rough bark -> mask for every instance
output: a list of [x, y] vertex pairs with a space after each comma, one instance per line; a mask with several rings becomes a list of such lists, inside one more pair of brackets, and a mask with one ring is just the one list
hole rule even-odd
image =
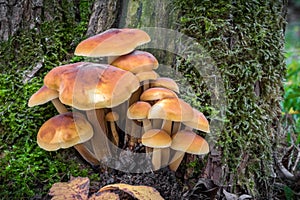
[[42, 10], [43, 5], [44, 7], [44, 0], [26, 0], [22, 1], [12, 0], [1, 0], [0, 3], [0, 40], [7, 40], [11, 36], [15, 34], [20, 30], [26, 27], [28, 27], [31, 29], [38, 27], [41, 22]]
[[89, 23], [87, 32], [87, 36], [91, 36], [104, 31], [115, 26], [119, 11], [120, 7], [120, 1], [112, 0], [96, 0], [93, 5], [92, 12]]

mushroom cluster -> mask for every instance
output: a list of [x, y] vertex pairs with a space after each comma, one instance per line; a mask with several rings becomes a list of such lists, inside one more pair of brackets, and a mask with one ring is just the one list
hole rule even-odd
[[152, 156], [152, 169], [155, 170], [168, 165], [171, 170], [176, 171], [180, 164], [185, 153], [202, 155], [209, 153], [209, 147], [207, 142], [192, 129], [209, 133], [209, 123], [204, 114], [193, 108], [179, 97], [179, 88], [175, 81], [167, 77], [160, 77], [155, 71], [159, 66], [157, 59], [149, 52], [137, 50], [137, 46], [150, 42], [150, 36], [142, 30], [125, 28], [126, 29], [111, 29], [82, 41], [78, 45], [75, 50], [75, 55], [90, 57], [105, 57], [107, 62], [103, 64], [91, 62], [80, 62], [54, 67], [44, 78], [44, 85], [30, 98], [28, 103], [30, 107], [43, 104], [51, 101], [59, 113], [44, 123], [37, 134], [37, 142], [40, 147], [48, 151], [52, 151], [62, 148], [74, 147], [82, 156], [88, 162], [93, 166], [100, 165], [100, 161], [109, 158], [111, 154], [112, 146], [132, 151], [138, 146], [145, 147], [145, 152]]

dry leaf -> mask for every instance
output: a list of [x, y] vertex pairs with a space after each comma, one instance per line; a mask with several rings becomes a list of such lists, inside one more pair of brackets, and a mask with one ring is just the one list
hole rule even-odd
[[134, 186], [126, 184], [112, 184], [103, 187], [98, 191], [100, 192], [110, 190], [120, 189], [121, 190], [127, 193], [140, 200], [163, 200], [163, 199], [158, 191], [154, 188], [146, 186]]
[[118, 195], [114, 193], [110, 192], [106, 191], [108, 192], [98, 192], [92, 195], [88, 200], [118, 200], [120, 199]]
[[53, 200], [71, 199], [76, 200], [88, 200], [89, 184], [90, 183], [89, 178], [78, 177], [76, 178], [70, 178], [72, 179], [68, 182], [61, 182], [53, 184], [51, 188], [50, 189], [49, 195], [53, 196], [52, 199]]

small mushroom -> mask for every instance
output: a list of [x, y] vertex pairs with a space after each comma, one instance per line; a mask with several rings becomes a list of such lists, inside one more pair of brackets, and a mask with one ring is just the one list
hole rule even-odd
[[[149, 119], [164, 119], [163, 124], [161, 129], [165, 131], [170, 135], [172, 134], [172, 122], [178, 122], [187, 121], [193, 118], [193, 111], [192, 107], [181, 99], [174, 97], [170, 97], [172, 98], [165, 98], [158, 101], [153, 105], [149, 111], [148, 118]], [[169, 160], [170, 156], [170, 149], [165, 148], [162, 153], [163, 155], [163, 164], [167, 164]]]
[[160, 77], [155, 80], [150, 82], [150, 87], [162, 87], [167, 88], [177, 93], [179, 93], [179, 88], [177, 84], [173, 79], [165, 77]]
[[147, 90], [150, 86], [150, 80], [154, 80], [158, 78], [159, 75], [154, 71], [152, 70], [153, 71], [149, 71], [141, 72], [136, 74], [137, 77], [141, 83], [142, 88], [143, 86], [143, 91]]
[[173, 97], [178, 98], [178, 97], [174, 91], [164, 88], [160, 87], [156, 87], [154, 88], [150, 88], [146, 90], [141, 94], [140, 99], [140, 100], [150, 102], [152, 105], [158, 101], [158, 100], [166, 98], [170, 98]]
[[116, 127], [116, 123], [115, 125], [116, 121], [120, 118], [119, 117], [118, 113], [112, 111], [112, 112], [107, 113], [105, 117], [105, 120], [110, 123], [110, 128], [112, 135], [113, 144], [116, 144], [114, 145], [119, 146], [119, 137]]
[[142, 72], [151, 71], [158, 68], [158, 62], [157, 60], [151, 53], [143, 51], [136, 50], [128, 54], [121, 56], [114, 60], [111, 64], [112, 65], [121, 69], [132, 72], [132, 73], [137, 74]]
[[[143, 129], [144, 131], [142, 132], [146, 132], [151, 129], [151, 123], [149, 119], [147, 119], [148, 113], [151, 107], [151, 106], [149, 103], [141, 101], [137, 101], [128, 108], [127, 113], [127, 118], [131, 120], [135, 120], [143, 122], [142, 123]], [[134, 124], [131, 131], [130, 146], [135, 145], [136, 141], [135, 137], [141, 138], [141, 135], [137, 135], [138, 130], [135, 129], [137, 129], [137, 125]]]
[[191, 120], [182, 122], [184, 125], [192, 128], [198, 130], [208, 133], [210, 133], [210, 130], [208, 121], [202, 112], [198, 111], [197, 109], [193, 108], [193, 112], [194, 114], [192, 119]]
[[174, 155], [170, 162], [169, 167], [172, 171], [176, 171], [178, 168], [186, 152], [187, 153], [201, 155], [208, 154], [209, 152], [209, 146], [206, 140], [200, 136], [190, 130], [182, 130], [178, 132], [172, 137], [172, 140], [171, 149], [176, 150]]
[[94, 167], [99, 166], [100, 163], [89, 149], [84, 146], [83, 143], [91, 139], [93, 135], [93, 129], [90, 123], [79, 113], [75, 113], [67, 112], [68, 113], [61, 114], [53, 117], [46, 121], [40, 128], [37, 135], [37, 144], [43, 149], [49, 151], [53, 151], [57, 150], [61, 148], [68, 148], [73, 146], [87, 162], [88, 162]]
[[67, 112], [68, 112], [67, 108], [61, 103], [59, 99], [58, 100], [59, 95], [58, 91], [51, 89], [50, 89], [44, 85], [38, 90], [38, 91], [31, 96], [28, 102], [28, 106], [31, 107], [44, 104], [50, 101], [52, 102], [56, 109], [60, 114]]
[[162, 130], [158, 129], [152, 129], [143, 134], [142, 139], [142, 144], [147, 147], [153, 148], [152, 161], [153, 166], [153, 170], [157, 170], [161, 167], [163, 166], [161, 153], [161, 149], [170, 147], [171, 143], [171, 138], [169, 135], [169, 134]]

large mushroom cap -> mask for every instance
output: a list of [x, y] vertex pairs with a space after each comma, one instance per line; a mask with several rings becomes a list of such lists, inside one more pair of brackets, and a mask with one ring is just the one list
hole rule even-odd
[[149, 119], [161, 119], [175, 121], [179, 122], [184, 121], [188, 121], [192, 119], [193, 117], [193, 111], [192, 107], [181, 99], [172, 97], [174, 98], [165, 98], [160, 100], [153, 105], [150, 110], [148, 116]]
[[52, 100], [58, 97], [59, 96], [58, 91], [51, 89], [50, 89], [44, 85], [38, 90], [38, 91], [31, 96], [28, 102], [28, 106], [31, 107], [38, 105], [40, 105]]
[[162, 130], [158, 129], [151, 129], [143, 134], [142, 139], [142, 144], [145, 146], [153, 148], [165, 148], [170, 147], [171, 143], [171, 138], [168, 133]]
[[210, 131], [209, 125], [208, 121], [202, 112], [198, 111], [198, 110], [193, 108], [193, 114], [194, 112], [193, 118], [189, 121], [187, 121], [183, 122], [183, 124], [192, 128], [203, 131], [209, 133]]
[[165, 98], [173, 97], [177, 98], [177, 97], [176, 93], [171, 90], [165, 88], [157, 87], [153, 87], [155, 88], [150, 88], [146, 90], [141, 94], [140, 99], [143, 101], [152, 101], [159, 100]]
[[138, 46], [146, 43], [150, 41], [149, 35], [145, 32], [141, 30], [137, 29], [130, 29], [126, 28], [124, 29], [110, 29], [97, 35], [91, 37], [79, 43], [75, 50], [75, 55], [87, 56], [91, 57], [112, 56], [117, 56], [127, 54], [134, 50]]
[[[67, 66], [61, 66], [52, 70], [48, 74], [50, 78], [54, 73], [56, 78], [51, 80], [55, 81], [56, 79], [60, 80], [54, 84], [58, 84], [59, 98], [63, 103], [81, 110], [88, 110], [92, 109], [117, 106], [127, 100], [132, 95], [130, 94], [139, 88], [139, 81], [137, 77], [130, 72], [109, 65], [81, 62], [83, 63], [74, 64], [71, 68], [68, 64]], [[58, 75], [56, 71], [62, 72]], [[64, 67], [68, 68], [64, 71]], [[45, 79], [49, 81], [51, 79]]]
[[61, 148], [68, 148], [77, 144], [82, 143], [92, 138], [93, 134], [93, 129], [89, 122], [79, 113], [73, 113], [69, 112], [67, 113], [61, 114], [53, 117], [48, 120], [41, 126], [37, 135], [37, 142], [40, 147], [48, 151], [53, 151], [57, 150]]
[[190, 130], [182, 130], [178, 132], [173, 136], [172, 141], [171, 148], [175, 150], [198, 155], [207, 154], [209, 151], [209, 146], [206, 140], [200, 136]]
[[126, 55], [121, 56], [114, 60], [111, 64], [112, 65], [125, 70], [130, 71], [133, 73], [138, 73], [146, 71], [150, 71], [158, 68], [158, 62], [157, 60], [151, 53], [143, 51], [136, 50]]
[[149, 110], [150, 110], [151, 106], [149, 103], [141, 101], [138, 101], [131, 105], [127, 111], [127, 117], [130, 119], [143, 119], [147, 118]]
[[52, 69], [48, 72], [44, 78], [44, 84], [49, 88], [54, 90], [58, 90], [60, 86], [61, 75], [67, 71], [75, 69], [79, 66], [81, 66], [88, 63], [85, 62], [79, 62], [75, 63], [58, 66]]

